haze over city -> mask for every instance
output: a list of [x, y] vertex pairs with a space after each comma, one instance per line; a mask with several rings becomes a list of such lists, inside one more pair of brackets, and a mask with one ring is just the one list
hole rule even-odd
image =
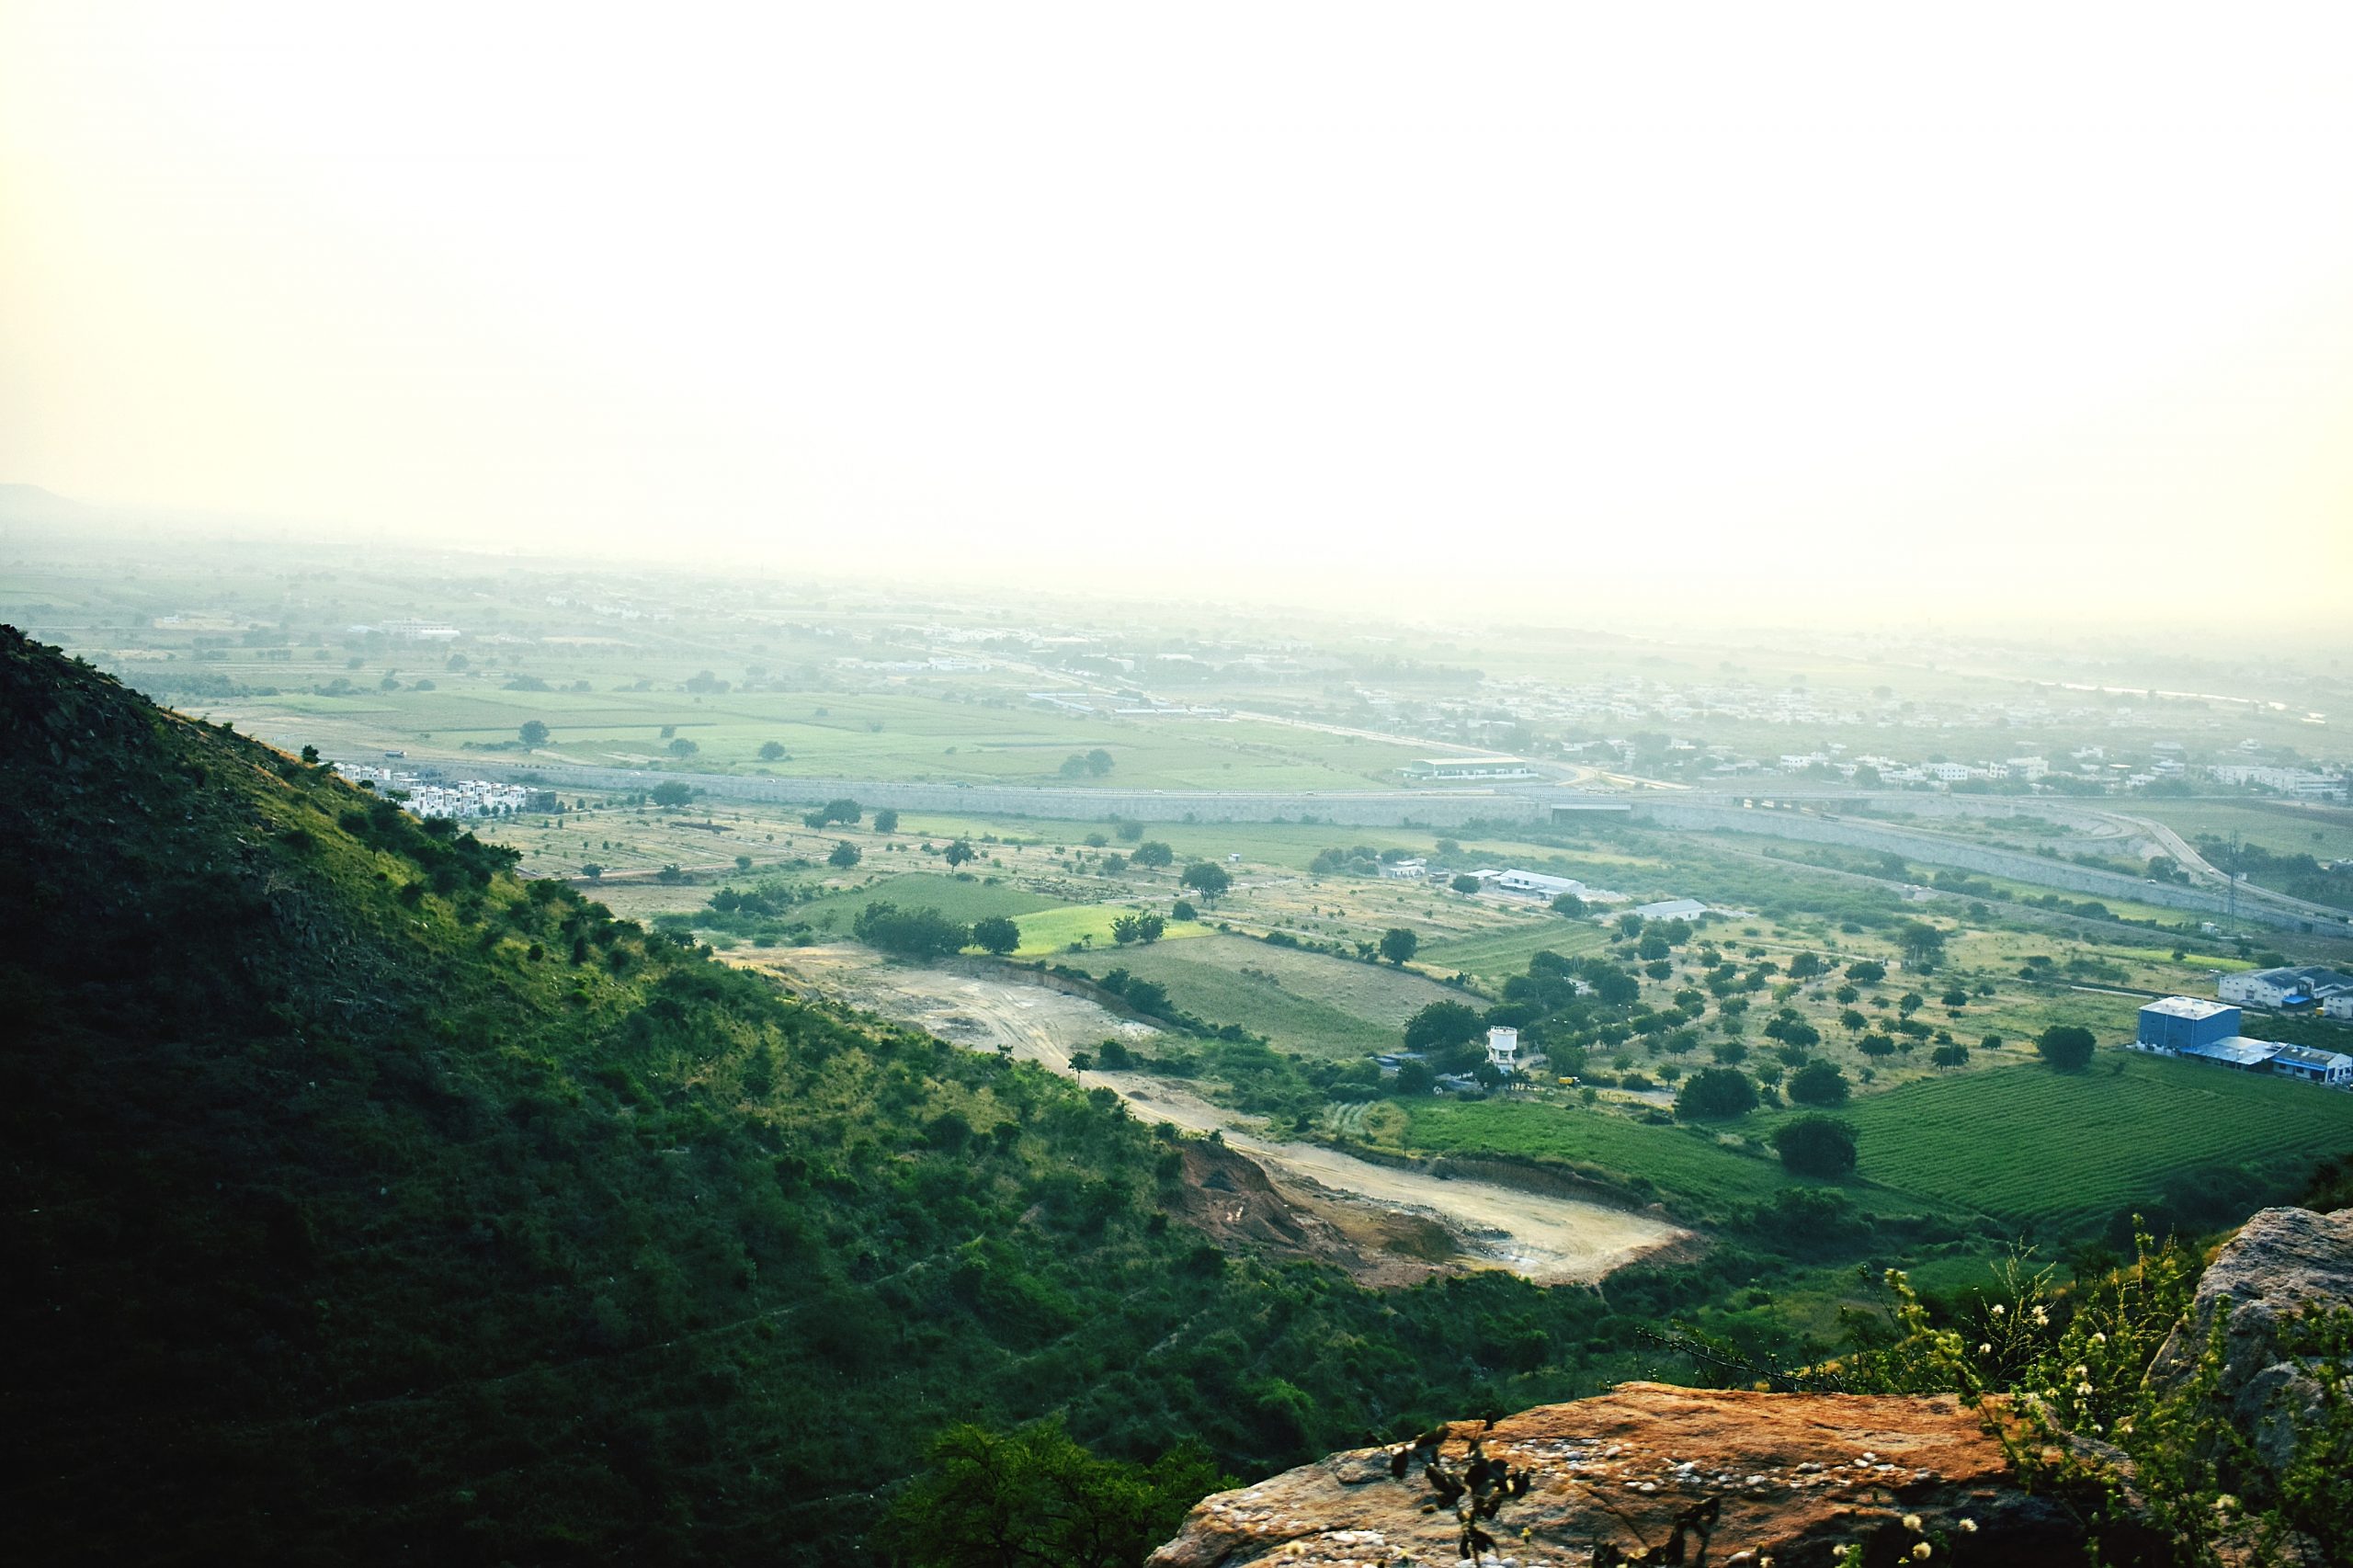
[[[2353, 103], [2340, 91], [2347, 19], [2318, 6], [2212, 25], [2126, 7], [1977, 9], [1961, 24], [1859, 6], [1655, 13], [1506, 6], [1443, 19], [1401, 7], [691, 9], [659, 25], [619, 9], [422, 6], [386, 16], [293, 6], [15, 5], [0, 19], [0, 477], [100, 505], [213, 514], [304, 533], [527, 552], [663, 553], [928, 576], [1289, 597], [1496, 582], [1654, 609], [1890, 618], [2128, 617], [2146, 595], [2252, 560], [2303, 588], [2346, 582], [2353, 340]], [[2290, 591], [2265, 624], [2329, 626], [2340, 608]]]

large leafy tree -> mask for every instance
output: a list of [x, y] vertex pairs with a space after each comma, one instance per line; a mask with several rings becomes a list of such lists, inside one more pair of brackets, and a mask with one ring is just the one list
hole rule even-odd
[[1787, 1092], [1790, 1098], [1799, 1103], [1827, 1107], [1845, 1104], [1851, 1095], [1851, 1088], [1842, 1071], [1833, 1063], [1815, 1060], [1794, 1072], [1788, 1082]]
[[1213, 902], [1231, 889], [1232, 878], [1222, 867], [1211, 862], [1199, 862], [1188, 867], [1180, 879], [1182, 885], [1199, 893], [1205, 899]]
[[1682, 1119], [1726, 1119], [1745, 1114], [1758, 1104], [1755, 1085], [1746, 1074], [1732, 1067], [1714, 1067], [1695, 1074], [1685, 1082], [1676, 1098], [1676, 1115]]
[[1821, 1115], [1809, 1115], [1797, 1118], [1776, 1130], [1772, 1141], [1787, 1169], [1798, 1174], [1836, 1178], [1852, 1171], [1857, 1164], [1856, 1135], [1850, 1124], [1838, 1119]]
[[1012, 953], [1019, 946], [1020, 935], [1016, 920], [1003, 915], [993, 915], [980, 919], [973, 924], [971, 934], [973, 944], [993, 954], [1003, 956]]
[[2037, 1050], [2048, 1063], [2063, 1071], [2079, 1071], [2089, 1064], [2097, 1047], [2096, 1038], [2089, 1029], [2075, 1026], [2054, 1025], [2043, 1030], [2036, 1040]]

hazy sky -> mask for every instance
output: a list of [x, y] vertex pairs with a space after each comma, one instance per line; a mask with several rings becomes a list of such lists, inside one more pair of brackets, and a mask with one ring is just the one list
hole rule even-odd
[[1398, 594], [1455, 575], [1603, 602], [1735, 588], [1808, 605], [1932, 587], [1953, 603], [2018, 609], [2078, 595], [2138, 607], [2245, 572], [2285, 585], [2288, 611], [2344, 613], [2353, 541], [2353, 9], [2315, 7], [1243, 6], [376, 6], [0, 2], [0, 475], [83, 497], [314, 518], [360, 535], [679, 550], [739, 548], [992, 575], [1058, 566], [1185, 584], [1388, 576]]

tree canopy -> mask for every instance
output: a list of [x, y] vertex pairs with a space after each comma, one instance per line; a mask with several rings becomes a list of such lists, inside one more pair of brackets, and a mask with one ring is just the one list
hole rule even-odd
[[1851, 1094], [1851, 1087], [1842, 1070], [1830, 1062], [1813, 1061], [1798, 1069], [1787, 1082], [1787, 1095], [1797, 1103], [1828, 1107], [1846, 1104]]
[[1212, 902], [1231, 889], [1232, 878], [1222, 868], [1211, 862], [1203, 861], [1189, 865], [1181, 875], [1181, 884]]
[[518, 728], [518, 736], [524, 745], [536, 748], [545, 744], [550, 734], [549, 727], [542, 722], [535, 719], [525, 722]]
[[1724, 1119], [1741, 1116], [1755, 1108], [1758, 1101], [1755, 1085], [1746, 1074], [1729, 1066], [1704, 1069], [1686, 1079], [1676, 1098], [1675, 1111], [1677, 1118], [1684, 1119]]
[[1917, 920], [1907, 920], [1899, 926], [1894, 936], [1906, 969], [1924, 971], [1934, 969], [1943, 957], [1946, 933], [1935, 926]]
[[1407, 1049], [1418, 1051], [1441, 1050], [1476, 1039], [1483, 1028], [1480, 1014], [1463, 1004], [1445, 1001], [1427, 1004], [1407, 1021], [1403, 1039]]
[[1391, 927], [1380, 939], [1380, 953], [1392, 964], [1402, 966], [1413, 958], [1418, 948], [1418, 935], [1411, 929], [1403, 927]]
[[965, 926], [948, 919], [935, 907], [903, 908], [884, 900], [868, 903], [853, 921], [853, 935], [869, 946], [901, 958], [925, 960], [952, 955], [967, 945], [972, 934]]
[[2080, 1071], [2088, 1065], [2097, 1049], [2097, 1039], [2089, 1029], [2076, 1026], [2054, 1025], [2044, 1029], [2036, 1040], [2037, 1051], [2049, 1064], [2062, 1071]]
[[1801, 1116], [1775, 1130], [1772, 1141], [1786, 1168], [1797, 1174], [1834, 1178], [1842, 1176], [1855, 1169], [1858, 1161], [1856, 1134], [1850, 1124], [1839, 1119], [1822, 1115]]
[[984, 950], [1001, 957], [1010, 954], [1019, 946], [1020, 935], [1017, 922], [1012, 918], [1002, 915], [990, 915], [974, 922], [971, 931], [972, 942]]

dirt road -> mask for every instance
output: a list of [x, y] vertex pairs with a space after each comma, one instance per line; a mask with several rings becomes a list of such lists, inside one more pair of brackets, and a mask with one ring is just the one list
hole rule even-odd
[[[1222, 1136], [1226, 1144], [1257, 1161], [1278, 1186], [1302, 1184], [1314, 1196], [1434, 1219], [1456, 1237], [1467, 1265], [1507, 1269], [1540, 1283], [1590, 1281], [1688, 1234], [1661, 1219], [1579, 1200], [1375, 1164], [1317, 1144], [1270, 1141], [1246, 1129], [1245, 1118], [1149, 1074], [1088, 1072], [1084, 1082], [1113, 1089], [1141, 1119]], [[1008, 1045], [1015, 1056], [1068, 1074], [1072, 1053], [1114, 1038], [1139, 1044], [1157, 1036], [1150, 1026], [1118, 1017], [1090, 1000], [1037, 987], [936, 970], [884, 963], [859, 948], [835, 947], [767, 950], [733, 956], [957, 1043], [984, 1050]]]

